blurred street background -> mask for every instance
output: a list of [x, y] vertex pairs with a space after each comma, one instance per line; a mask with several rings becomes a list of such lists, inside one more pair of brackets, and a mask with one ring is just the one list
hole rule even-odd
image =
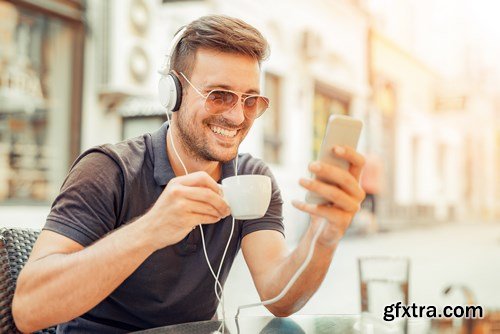
[[[176, 29], [205, 14], [218, 13], [239, 17], [258, 28], [271, 44], [271, 57], [262, 66], [262, 93], [271, 99], [271, 106], [256, 123], [239, 150], [264, 159], [273, 171], [283, 192], [287, 243], [294, 248], [307, 226], [309, 218], [291, 207], [290, 200], [304, 198], [297, 179], [307, 175], [307, 163], [316, 158], [329, 114], [344, 114], [363, 119], [364, 128], [359, 148], [368, 160], [361, 182], [368, 196], [342, 243], [321, 289], [302, 313], [360, 313], [356, 257], [371, 255], [394, 255], [411, 257], [410, 301], [426, 304], [445, 302], [442, 290], [449, 285], [471, 287], [480, 305], [500, 309], [500, 66], [500, 3], [493, 0], [276, 0], [193, 0], [189, 1], [145, 0], [0, 0], [0, 226], [41, 228], [71, 164], [80, 152], [95, 145], [115, 142], [157, 129], [167, 118], [156, 96], [159, 68]], [[234, 312], [237, 305], [258, 300], [243, 260], [238, 257], [227, 284], [228, 311]], [[263, 313], [263, 309], [251, 309], [246, 314]]]

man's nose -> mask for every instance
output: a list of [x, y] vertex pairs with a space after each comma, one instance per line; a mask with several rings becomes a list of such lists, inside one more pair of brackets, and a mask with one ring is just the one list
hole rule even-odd
[[224, 117], [228, 120], [233, 124], [235, 125], [239, 125], [243, 123], [245, 121], [245, 117], [242, 102], [240, 99], [231, 109], [224, 113]]

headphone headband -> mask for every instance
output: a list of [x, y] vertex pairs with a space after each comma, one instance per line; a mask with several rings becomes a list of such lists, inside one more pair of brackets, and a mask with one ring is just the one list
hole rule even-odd
[[165, 56], [165, 58], [161, 68], [157, 71], [162, 75], [168, 75], [170, 70], [170, 66], [172, 57], [178, 44], [182, 38], [187, 28], [185, 25], [184, 27], [175, 34], [171, 43], [169, 47], [168, 52]]

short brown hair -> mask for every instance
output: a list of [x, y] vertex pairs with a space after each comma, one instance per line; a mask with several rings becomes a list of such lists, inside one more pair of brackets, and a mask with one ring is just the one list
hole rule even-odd
[[269, 56], [269, 46], [267, 41], [257, 29], [243, 21], [239, 19], [222, 15], [209, 15], [201, 17], [187, 25], [182, 37], [172, 55], [170, 70], [174, 70], [178, 72], [182, 72], [189, 76], [193, 69], [196, 53], [199, 48], [205, 48], [223, 52], [247, 55], [257, 60], [259, 64]]

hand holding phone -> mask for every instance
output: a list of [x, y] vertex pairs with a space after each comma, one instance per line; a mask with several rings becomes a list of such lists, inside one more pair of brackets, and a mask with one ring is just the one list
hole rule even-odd
[[[325, 133], [321, 146], [318, 159], [322, 162], [334, 165], [346, 170], [349, 170], [349, 163], [343, 159], [337, 157], [333, 151], [333, 148], [338, 145], [351, 147], [356, 149], [363, 124], [360, 120], [348, 116], [340, 115], [331, 115], [329, 119]], [[310, 204], [327, 204], [329, 201], [314, 192], [308, 191], [306, 195], [306, 202]], [[318, 180], [326, 182], [325, 180], [320, 179]]]

